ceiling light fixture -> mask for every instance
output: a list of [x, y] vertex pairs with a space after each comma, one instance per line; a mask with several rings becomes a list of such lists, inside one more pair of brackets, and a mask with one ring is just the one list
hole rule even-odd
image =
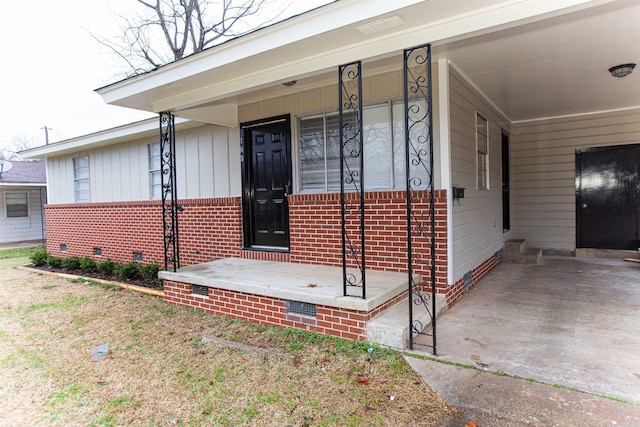
[[631, 73], [635, 67], [637, 65], [634, 63], [626, 63], [628, 64], [623, 64], [612, 67], [608, 70], [611, 74], [613, 76], [619, 78], [625, 77]]
[[298, 80], [291, 80], [293, 81], [289, 81], [282, 83], [282, 84], [287, 87], [291, 87], [295, 85], [296, 85], [297, 81]]

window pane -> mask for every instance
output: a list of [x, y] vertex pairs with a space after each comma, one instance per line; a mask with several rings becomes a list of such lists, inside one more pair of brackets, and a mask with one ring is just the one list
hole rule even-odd
[[27, 193], [5, 193], [6, 209], [6, 217], [28, 217], [28, 197]]
[[389, 108], [388, 104], [365, 108], [363, 112], [364, 160], [364, 168], [365, 178], [364, 185], [366, 189], [391, 189], [392, 164], [393, 158]]
[[150, 171], [160, 170], [160, 143], [153, 143], [148, 145], [148, 155], [149, 157], [148, 162]]
[[151, 171], [150, 174], [150, 199], [162, 199], [161, 175], [161, 171]]
[[488, 147], [488, 122], [485, 118], [478, 114], [476, 114], [476, 129], [477, 151], [477, 155], [476, 159], [477, 163], [477, 185], [478, 189], [488, 189]]
[[324, 121], [323, 117], [300, 119], [300, 139], [299, 148], [300, 170], [301, 190], [310, 190], [321, 191], [325, 190], [325, 165], [324, 142]]
[[[340, 191], [341, 176], [340, 175], [340, 144], [339, 121], [339, 114], [333, 114], [327, 117], [327, 130], [328, 134], [327, 145], [327, 171], [328, 191], [332, 192]], [[353, 165], [353, 160], [351, 160], [349, 165]]]

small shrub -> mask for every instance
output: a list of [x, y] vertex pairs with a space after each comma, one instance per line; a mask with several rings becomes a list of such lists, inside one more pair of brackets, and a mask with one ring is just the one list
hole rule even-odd
[[79, 270], [80, 268], [80, 258], [73, 256], [72, 257], [64, 258], [62, 261], [62, 267], [72, 270]]
[[131, 261], [125, 264], [122, 264], [118, 270], [118, 274], [121, 278], [125, 280], [129, 280], [134, 279], [138, 277], [140, 272], [139, 269], [138, 264], [133, 261]]
[[92, 273], [96, 271], [97, 267], [96, 262], [91, 258], [87, 257], [80, 259], [80, 267], [83, 272], [88, 273]]
[[160, 271], [160, 267], [156, 262], [148, 264], [142, 265], [140, 266], [140, 270], [143, 278], [147, 280], [154, 281], [158, 279], [158, 272]]
[[112, 259], [107, 259], [107, 260], [97, 263], [97, 267], [103, 274], [108, 275], [114, 275], [118, 269], [119, 265], [117, 262], [110, 260]]
[[40, 266], [46, 264], [47, 262], [48, 255], [45, 248], [39, 248], [29, 256], [32, 263], [36, 266]]
[[47, 259], [47, 263], [49, 267], [54, 268], [58, 268], [62, 267], [62, 265], [63, 259], [58, 257], [50, 256]]

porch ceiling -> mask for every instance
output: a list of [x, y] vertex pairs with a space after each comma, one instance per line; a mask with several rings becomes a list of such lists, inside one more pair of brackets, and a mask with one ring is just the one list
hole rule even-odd
[[[485, 0], [453, 2], [447, 0], [376, 2], [342, 0], [169, 65], [146, 75], [138, 76], [97, 90], [108, 103], [156, 112], [173, 109], [178, 116], [203, 121], [209, 108], [212, 123], [234, 125], [228, 117], [217, 121], [221, 111], [230, 111], [228, 107], [336, 81], [337, 65], [359, 59], [364, 61], [366, 74], [400, 65], [402, 49], [424, 42], [431, 42], [434, 47], [434, 58], [446, 58], [500, 109], [512, 121], [524, 120], [640, 106], [640, 69], [624, 79], [612, 78], [606, 70], [613, 65], [630, 62], [640, 63], [640, 3], [635, 0], [583, 0], [525, 1]], [[387, 29], [365, 35], [367, 25], [378, 26], [385, 19], [392, 23]], [[297, 79], [298, 85], [287, 89], [281, 83]]]

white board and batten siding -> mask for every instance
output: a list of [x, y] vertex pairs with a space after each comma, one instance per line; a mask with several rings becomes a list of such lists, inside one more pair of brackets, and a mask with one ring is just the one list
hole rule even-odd
[[[452, 208], [452, 239], [453, 247], [449, 251], [449, 256], [453, 258], [453, 282], [457, 281], [474, 268], [493, 255], [502, 248], [505, 237], [502, 225], [502, 171], [501, 137], [503, 130], [509, 135], [510, 128], [508, 120], [471, 86], [454, 68], [450, 67], [449, 101], [450, 105], [451, 173], [452, 186], [465, 188], [464, 199], [454, 200]], [[489, 138], [489, 189], [477, 189], [476, 138], [476, 112], [488, 120]]]
[[[0, 186], [0, 243], [6, 243], [38, 240], [42, 239], [44, 234], [42, 216], [42, 205], [46, 201], [45, 186]], [[7, 217], [6, 200], [6, 193], [27, 193], [28, 207], [28, 216], [24, 217]]]
[[[47, 158], [49, 203], [53, 204], [74, 203], [74, 181], [73, 158], [89, 156], [89, 166], [91, 202], [115, 202], [149, 200], [151, 196], [147, 145], [158, 141], [147, 138], [141, 140], [98, 148], [62, 156], [51, 157]], [[181, 199], [239, 196], [241, 192], [240, 159], [240, 133], [238, 128], [228, 128], [210, 125], [209, 124], [176, 132], [177, 195]]]
[[576, 175], [575, 162], [577, 149], [593, 147], [634, 144], [640, 143], [640, 109], [632, 109], [618, 111], [513, 123], [511, 138], [511, 186], [512, 208], [512, 237], [526, 239], [529, 246], [547, 249], [574, 250], [576, 246], [576, 214], [575, 183]]

